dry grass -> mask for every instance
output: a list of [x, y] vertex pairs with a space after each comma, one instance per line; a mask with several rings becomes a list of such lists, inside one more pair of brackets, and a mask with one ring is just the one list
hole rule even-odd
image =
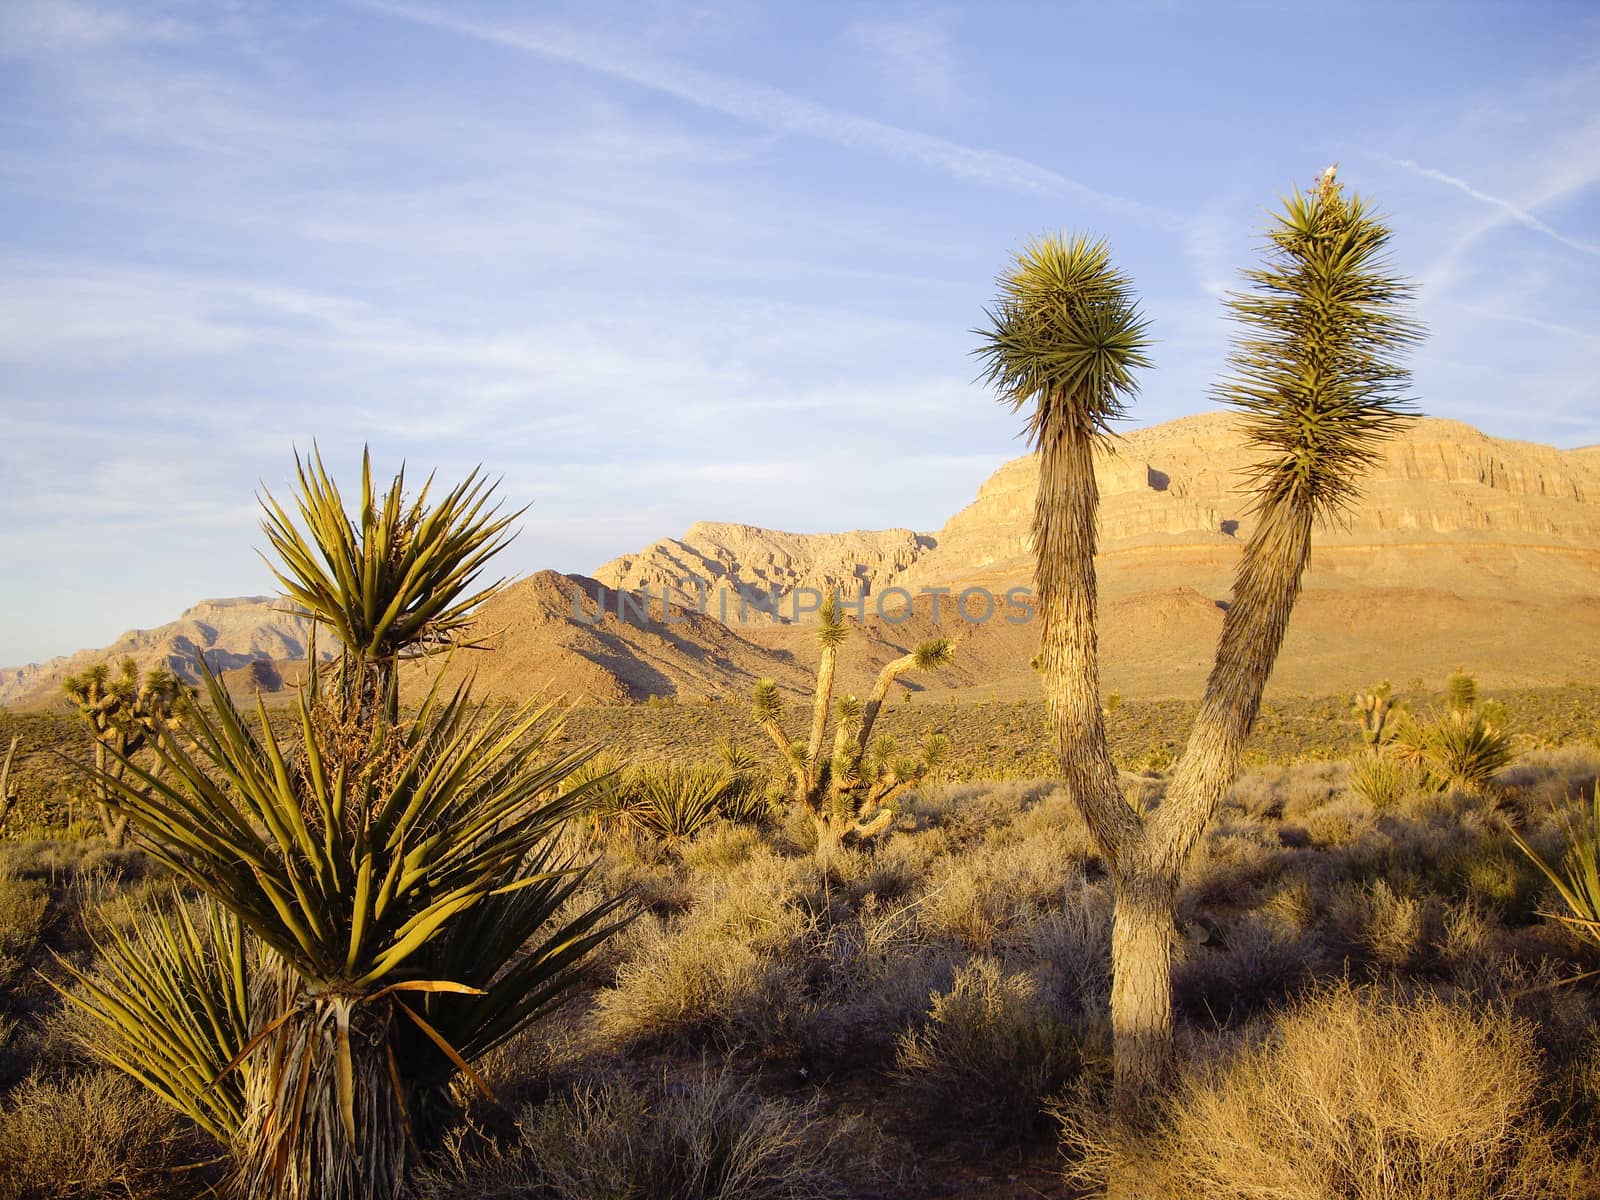
[[899, 1037], [894, 1072], [906, 1091], [913, 1119], [935, 1118], [962, 1138], [986, 1142], [1026, 1141], [1043, 1127], [1044, 1101], [1093, 1063], [1105, 1061], [1107, 1047], [1097, 1034], [1062, 1018], [1035, 978], [1026, 972], [1008, 972], [993, 958], [975, 958], [959, 971], [950, 990], [932, 995], [926, 1022]]
[[567, 1098], [521, 1111], [510, 1143], [474, 1152], [459, 1138], [414, 1190], [418, 1200], [511, 1200], [536, 1196], [550, 1200], [823, 1200], [843, 1193], [836, 1165], [842, 1157], [838, 1143], [850, 1137], [870, 1144], [870, 1135], [848, 1127], [818, 1128], [814, 1107], [763, 1099], [752, 1086], [704, 1068], [680, 1080], [660, 1080], [648, 1090], [618, 1079], [583, 1085]]
[[61, 1198], [144, 1200], [196, 1194], [205, 1180], [172, 1175], [172, 1169], [195, 1160], [200, 1149], [180, 1118], [133, 1081], [115, 1073], [101, 1071], [56, 1084], [31, 1077], [14, 1090], [0, 1110], [0, 1200], [53, 1200]]
[[1400, 1000], [1342, 985], [1324, 992], [1281, 1016], [1262, 1040], [1194, 1067], [1181, 1085], [1157, 1134], [1140, 1152], [1147, 1170], [1160, 1177], [1160, 1195], [1176, 1200], [1239, 1196], [1262, 1200], [1512, 1200], [1596, 1194], [1586, 1166], [1563, 1149], [1540, 1115], [1541, 1063], [1532, 1026], [1499, 1010], [1448, 1003], [1435, 998]]
[[[647, 913], [599, 954], [557, 1017], [485, 1065], [503, 1105], [479, 1104], [471, 1128], [498, 1131], [489, 1142], [461, 1130], [428, 1196], [628, 1195], [682, 1121], [710, 1122], [703, 1149], [681, 1129], [683, 1154], [726, 1159], [726, 1129], [745, 1119], [805, 1131], [797, 1162], [826, 1142], [830, 1184], [806, 1167], [794, 1193], [780, 1171], [738, 1194], [872, 1196], [977, 1194], [976, 1175], [1054, 1166], [1053, 1149], [1026, 1140], [1046, 1097], [1097, 1090], [1109, 992], [1110, 883], [1071, 801], [1049, 780], [956, 783], [907, 797], [895, 830], [876, 845], [843, 853], [822, 869], [780, 829], [717, 822], [671, 846], [641, 835], [574, 834], [573, 849], [602, 859], [584, 887], [587, 900], [630, 891]], [[1504, 1146], [1473, 1133], [1488, 1182], [1466, 1200], [1569, 1194], [1563, 1166], [1600, 1127], [1600, 987], [1559, 981], [1600, 965], [1600, 954], [1538, 914], [1553, 898], [1506, 833], [1511, 824], [1544, 854], [1560, 855], [1563, 807], [1600, 772], [1600, 751], [1582, 748], [1536, 752], [1500, 776], [1497, 798], [1410, 792], [1380, 812], [1353, 791], [1343, 763], [1273, 765], [1242, 777], [1182, 878], [1177, 996], [1181, 1039], [1194, 1058], [1184, 1094], [1234, 1120], [1271, 1071], [1286, 1105], [1318, 1115], [1323, 1158], [1288, 1159], [1311, 1192], [1261, 1192], [1262, 1196], [1434, 1197], [1404, 1180], [1375, 1193], [1323, 1176], [1329, 1154], [1370, 1172], [1359, 1139], [1425, 1119], [1403, 1106], [1365, 1126], [1347, 1111], [1372, 1085], [1336, 1078], [1337, 1054], [1315, 1070], [1289, 1067], [1320, 1038], [1354, 1038], [1310, 999], [1348, 989], [1370, 1069], [1398, 1033], [1445, 1062], [1470, 1050], [1498, 1084], [1473, 1095], [1526, 1097], [1505, 1126], [1505, 1144], [1525, 1144], [1532, 1175], [1504, 1166]], [[50, 949], [84, 959], [83, 911], [115, 920], [125, 897], [157, 884], [134, 853], [113, 854], [101, 842], [61, 840], [33, 845], [0, 842], [0, 943], [30, 967], [53, 970]], [[69, 1049], [48, 989], [27, 968], [0, 1001], [0, 1105], [42, 1086], [51, 1105], [94, 1078]], [[1443, 1118], [1472, 1130], [1454, 1087], [1447, 1072], [1430, 1075]], [[850, 1184], [884, 1146], [902, 1182]], [[591, 1141], [609, 1193], [573, 1183]], [[1161, 803], [1164, 779], [1124, 777], [1144, 808]], [[1095, 1110], [1078, 1105], [1086, 1146], [1105, 1139]], [[1391, 1154], [1446, 1155], [1421, 1132]], [[863, 1113], [885, 1126], [885, 1143], [858, 1136]], [[717, 1083], [700, 1066], [709, 1047], [727, 1063]], [[1266, 1132], [1251, 1154], [1288, 1155]], [[1256, 1196], [1238, 1179], [1208, 1194]], [[915, 1165], [933, 1163], [922, 1183], [906, 1182]], [[43, 1140], [24, 1153], [56, 1162]], [[1288, 1117], [1262, 1108], [1262, 1128]]]

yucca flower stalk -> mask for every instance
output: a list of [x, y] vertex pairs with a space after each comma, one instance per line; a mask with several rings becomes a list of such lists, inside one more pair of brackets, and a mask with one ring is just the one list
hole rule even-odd
[[[121, 1012], [143, 1012], [157, 1039], [178, 1043], [163, 1095], [188, 1112], [242, 1089], [242, 1110], [214, 1114], [208, 1127], [232, 1139], [238, 1195], [286, 1200], [342, 1200], [399, 1196], [408, 1166], [450, 1106], [450, 1084], [459, 1074], [482, 1087], [471, 1063], [542, 1013], [573, 982], [580, 959], [621, 924], [617, 899], [573, 914], [563, 910], [587, 873], [555, 849], [563, 824], [588, 804], [587, 789], [566, 784], [590, 751], [560, 748], [561, 713], [550, 702], [487, 710], [437, 680], [413, 713], [401, 718], [394, 664], [420, 645], [438, 644], [466, 629], [462, 597], [503, 524], [488, 517], [487, 495], [456, 489], [438, 510], [403, 502], [398, 478], [378, 512], [366, 467], [362, 525], [333, 519], [338, 495], [318, 465], [301, 476], [310, 533], [304, 539], [269, 505], [268, 532], [280, 549], [301, 538], [284, 565], [294, 595], [339, 631], [342, 651], [330, 687], [315, 662], [281, 732], [260, 703], [248, 719], [211, 672], [184, 741], [166, 730], [155, 744], [156, 764], [101, 775], [115, 809], [143, 833], [155, 858], [240, 925], [261, 950], [248, 992], [248, 1038], [217, 1071], [215, 1048], [164, 1036], [212, 999], [203, 986], [166, 992], [130, 967], [125, 947], [112, 954], [114, 982], [79, 999], [110, 1029]], [[168, 958], [183, 959], [186, 932], [169, 921], [150, 938], [169, 938]], [[129, 1035], [118, 1065], [139, 1067], [153, 1056]], [[360, 564], [361, 575], [319, 574], [325, 564]]]

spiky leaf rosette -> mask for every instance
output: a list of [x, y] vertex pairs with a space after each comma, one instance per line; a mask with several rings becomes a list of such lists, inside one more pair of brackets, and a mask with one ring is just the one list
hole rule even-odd
[[56, 961], [76, 982], [77, 988], [58, 988], [66, 1001], [87, 1017], [77, 1037], [86, 1050], [132, 1076], [223, 1144], [230, 1143], [244, 1122], [246, 1073], [224, 1071], [250, 1040], [250, 952], [240, 920], [220, 906], [203, 901], [192, 910], [175, 891], [165, 906], [140, 908], [127, 925], [111, 924], [91, 936], [99, 964], [89, 973], [58, 956]]
[[913, 652], [914, 668], [921, 671], [940, 670], [954, 663], [955, 657], [955, 648], [952, 642], [944, 638], [935, 638], [923, 641], [916, 646]]
[[848, 627], [843, 620], [842, 607], [836, 593], [830, 592], [820, 605], [818, 636], [819, 644], [825, 648], [836, 648], [843, 643], [848, 634]]
[[[369, 726], [363, 753], [330, 755], [319, 729], [314, 685], [300, 694], [292, 735], [281, 737], [258, 705], [255, 722], [246, 721], [220, 682], [207, 672], [208, 708], [194, 711], [191, 750], [164, 731], [155, 771], [121, 759], [126, 774], [100, 773], [115, 806], [146, 834], [152, 856], [234, 915], [275, 957], [285, 1007], [256, 1032], [247, 1052], [268, 1041], [275, 1139], [255, 1185], [315, 1151], [291, 1138], [303, 1119], [356, 1141], [356, 1126], [408, 1108], [416, 1092], [471, 1069], [467, 1061], [517, 1032], [576, 978], [573, 969], [585, 953], [619, 925], [614, 901], [578, 913], [560, 912], [584, 876], [552, 850], [562, 824], [588, 804], [587, 790], [563, 785], [589, 753], [555, 748], [560, 723], [549, 704], [534, 703], [488, 715], [459, 692], [445, 697], [436, 683], [411, 722]], [[305, 1087], [291, 1083], [297, 1077], [336, 1082]], [[376, 1079], [381, 1094], [361, 1090]]]
[[1111, 265], [1106, 243], [1079, 235], [1070, 237], [1046, 236], [1033, 240], [1018, 253], [1011, 267], [998, 277], [999, 296], [988, 312], [991, 328], [975, 331], [983, 340], [975, 352], [985, 365], [983, 376], [1015, 410], [1034, 402], [1028, 414], [1027, 433], [1036, 448], [1048, 437], [1094, 438], [1105, 435], [1137, 391], [1133, 370], [1147, 365], [1148, 323], [1140, 316], [1129, 279]]
[[318, 451], [304, 462], [296, 455], [297, 491], [294, 501], [303, 531], [269, 492], [261, 496], [267, 514], [262, 526], [282, 565], [272, 569], [288, 594], [335, 633], [348, 652], [368, 662], [389, 663], [409, 651], [423, 651], [454, 643], [470, 621], [470, 611], [505, 581], [476, 586], [487, 560], [510, 540], [509, 527], [522, 511], [502, 516], [493, 500], [494, 486], [474, 471], [435, 505], [428, 506], [431, 475], [415, 499], [407, 501], [403, 467], [381, 498], [375, 490], [369, 454], [364, 452], [359, 517], [352, 521], [339, 490], [324, 468]]
[[768, 678], [758, 680], [754, 690], [752, 702], [754, 716], [758, 723], [764, 725], [777, 725], [782, 719], [784, 708], [782, 695], [775, 680]]
[[1346, 198], [1331, 179], [1310, 194], [1292, 193], [1268, 230], [1265, 264], [1243, 272], [1251, 290], [1229, 294], [1227, 304], [1240, 330], [1229, 359], [1232, 374], [1215, 389], [1216, 398], [1244, 412], [1248, 442], [1267, 452], [1251, 478], [1258, 510], [1289, 505], [1306, 507], [1320, 519], [1336, 516], [1358, 497], [1361, 477], [1378, 459], [1381, 445], [1415, 415], [1404, 395], [1410, 376], [1400, 356], [1422, 337], [1422, 327], [1406, 314], [1415, 288], [1391, 271], [1385, 253], [1391, 233], [1360, 197]]

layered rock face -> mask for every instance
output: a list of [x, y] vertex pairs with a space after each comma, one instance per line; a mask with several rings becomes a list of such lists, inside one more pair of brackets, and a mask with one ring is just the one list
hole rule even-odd
[[[1592, 595], [1600, 590], [1600, 449], [1572, 451], [1492, 438], [1454, 420], [1422, 419], [1385, 448], [1345, 521], [1317, 531], [1310, 584], [1317, 587], [1428, 586], [1464, 595], [1503, 596], [1508, 588], [1545, 596]], [[1031, 454], [1003, 465], [980, 489], [976, 499], [930, 536], [904, 531], [817, 535], [782, 533], [746, 526], [698, 523], [682, 536], [606, 564], [595, 577], [614, 587], [663, 586], [696, 579], [708, 587], [837, 587], [851, 594], [983, 581], [1026, 581], [1034, 569], [1029, 532], [1037, 483], [1037, 461]], [[1096, 460], [1101, 503], [1102, 585], [1111, 596], [1158, 587], [1188, 586], [1224, 599], [1240, 548], [1252, 529], [1247, 472], [1256, 458], [1232, 414], [1210, 412], [1117, 437]]]
[[[1493, 438], [1458, 422], [1424, 418], [1385, 448], [1345, 520], [1316, 532], [1311, 568], [1271, 685], [1277, 690], [1329, 694], [1381, 678], [1439, 680], [1458, 663], [1475, 670], [1486, 686], [1555, 684], [1600, 675], [1600, 448], [1569, 451]], [[742, 697], [759, 676], [802, 689], [817, 654], [811, 629], [787, 621], [794, 605], [779, 605], [777, 618], [749, 601], [805, 588], [871, 597], [891, 588], [986, 587], [997, 593], [1030, 582], [1034, 566], [1029, 533], [1037, 484], [1037, 462], [1029, 455], [1001, 466], [972, 501], [934, 533], [903, 529], [808, 535], [710, 521], [601, 567], [592, 578], [538, 572], [485, 604], [480, 626], [494, 649], [458, 655], [449, 670], [476, 670], [482, 695], [525, 696], [540, 688], [609, 703], [655, 696]], [[1194, 696], [1203, 686], [1239, 557], [1253, 524], [1246, 487], [1254, 456], [1234, 415], [1209, 413], [1126, 434], [1098, 456], [1104, 685], [1130, 696]], [[192, 680], [201, 653], [241, 692], [289, 687], [299, 675], [283, 663], [305, 655], [308, 622], [265, 598], [201, 602], [168, 627], [129, 633], [109, 648], [0, 672], [0, 704], [58, 700], [61, 678], [92, 663], [132, 654], [142, 667], [166, 665]], [[881, 664], [935, 633], [962, 638], [956, 667], [910, 684], [984, 694], [1036, 695], [1037, 624], [934, 616], [926, 595], [903, 622], [868, 619], [840, 658], [846, 687], [863, 687]], [[680, 603], [665, 621], [660, 597], [676, 589]], [[609, 616], [586, 621], [603, 604]]]
[[698, 522], [680, 538], [659, 541], [638, 554], [619, 557], [596, 570], [594, 578], [610, 589], [645, 590], [659, 596], [665, 588], [697, 607], [703, 602], [708, 612], [737, 614], [742, 610], [746, 620], [773, 620], [775, 615], [754, 605], [756, 597], [784, 596], [804, 588], [823, 593], [834, 591], [850, 596], [872, 594], [904, 574], [933, 546], [932, 540], [906, 529], [825, 534], [797, 534], [732, 523]]

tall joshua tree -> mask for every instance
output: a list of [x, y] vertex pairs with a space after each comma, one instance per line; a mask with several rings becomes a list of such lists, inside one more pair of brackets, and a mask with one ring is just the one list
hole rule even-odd
[[[865, 703], [852, 695], [834, 699], [837, 655], [849, 631], [836, 594], [830, 594], [820, 606], [818, 632], [820, 655], [807, 740], [794, 741], [783, 726], [784, 704], [774, 680], [759, 680], [753, 696], [756, 720], [774, 743], [792, 782], [792, 803], [812, 817], [817, 831], [819, 857], [824, 858], [845, 842], [868, 840], [884, 832], [894, 820], [893, 798], [940, 764], [947, 744], [936, 736], [924, 744], [921, 755], [902, 755], [891, 739], [872, 739], [877, 719], [895, 682], [913, 670], [936, 671], [954, 662], [954, 646], [945, 638], [930, 639], [881, 667]], [[830, 715], [833, 719], [834, 734], [831, 746], [826, 742]]]
[[1063, 774], [1110, 870], [1114, 889], [1112, 1010], [1116, 1109], [1123, 1122], [1137, 1124], [1149, 1094], [1167, 1073], [1172, 1032], [1171, 970], [1179, 873], [1234, 778], [1297, 597], [1317, 520], [1335, 519], [1357, 495], [1360, 478], [1408, 416], [1399, 354], [1421, 336], [1404, 312], [1412, 288], [1391, 274], [1383, 257], [1390, 233], [1362, 200], [1343, 196], [1330, 171], [1310, 194], [1293, 193], [1268, 230], [1265, 263], [1244, 273], [1249, 288], [1226, 300], [1239, 329], [1226, 378], [1214, 395], [1242, 413], [1246, 440], [1262, 453], [1249, 478], [1255, 526], [1238, 567], [1214, 663], [1195, 724], [1162, 804], [1145, 815], [1124, 799], [1108, 749], [1098, 698], [1095, 551], [1098, 504], [1092, 452], [1136, 392], [1134, 370], [1148, 365], [1146, 329], [1127, 278], [1112, 266], [1103, 242], [1042, 239], [1027, 246], [999, 279], [1000, 293], [978, 351], [1003, 401], [1028, 412], [1028, 433], [1040, 456], [1040, 479], [1033, 521], [1045, 686]]

